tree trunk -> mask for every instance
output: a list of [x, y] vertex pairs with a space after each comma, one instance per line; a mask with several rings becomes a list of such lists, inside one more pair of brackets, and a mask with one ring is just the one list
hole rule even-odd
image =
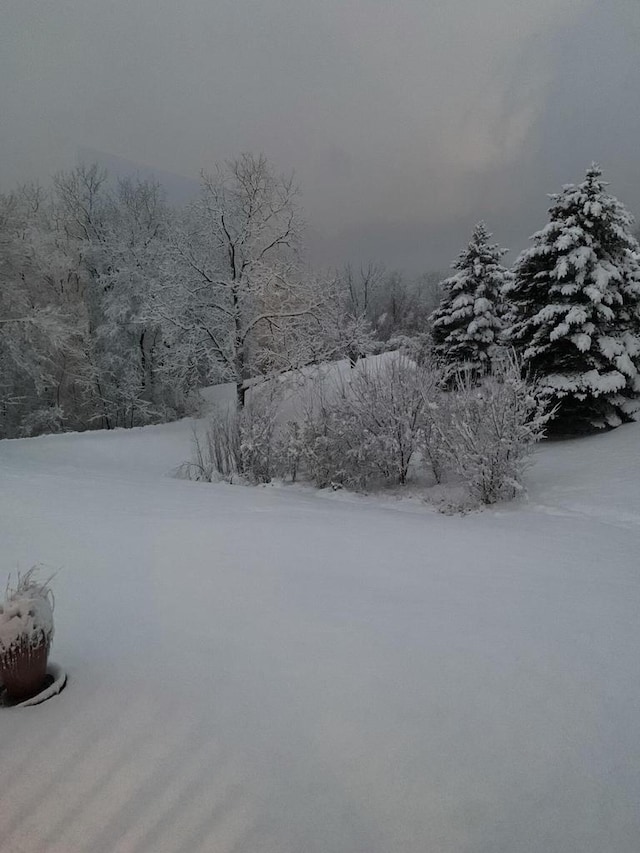
[[244, 383], [244, 380], [241, 379], [236, 382], [236, 399], [237, 409], [242, 410], [245, 404], [246, 390]]

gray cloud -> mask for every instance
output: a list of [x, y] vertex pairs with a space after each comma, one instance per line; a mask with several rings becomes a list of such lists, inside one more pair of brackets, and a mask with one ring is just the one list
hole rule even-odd
[[458, 251], [474, 221], [485, 217], [498, 239], [518, 249], [544, 220], [547, 192], [578, 178], [592, 159], [601, 160], [617, 194], [640, 213], [637, 142], [640, 137], [640, 3], [636, 0], [528, 0], [196, 0], [56, 0], [5, 0], [0, 31], [0, 110], [2, 133], [0, 184], [5, 187], [73, 165], [78, 149], [92, 149], [188, 177], [196, 177], [200, 168], [244, 150], [262, 150], [284, 170], [294, 169], [302, 186], [314, 258], [325, 262], [377, 258], [413, 269], [444, 267]]

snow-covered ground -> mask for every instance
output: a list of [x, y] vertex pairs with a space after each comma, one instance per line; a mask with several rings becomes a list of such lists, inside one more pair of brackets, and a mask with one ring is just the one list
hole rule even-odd
[[39, 562], [62, 569], [54, 582], [57, 602], [53, 657], [71, 677], [66, 691], [39, 707], [0, 712], [0, 848], [3, 853], [195, 853], [639, 853], [640, 831], [640, 426], [626, 426], [608, 435], [542, 446], [529, 476], [529, 501], [463, 517], [438, 515], [413, 500], [403, 513], [369, 500], [325, 500], [311, 490], [235, 487], [179, 481], [168, 473], [189, 455], [189, 421], [162, 427], [0, 442], [1, 583], [10, 571]]

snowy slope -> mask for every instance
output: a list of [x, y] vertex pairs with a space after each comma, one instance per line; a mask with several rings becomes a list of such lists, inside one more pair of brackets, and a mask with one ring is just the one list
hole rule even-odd
[[640, 592], [638, 553], [640, 523], [640, 426], [624, 427], [611, 434], [541, 447], [531, 473], [529, 502], [462, 517], [448, 517], [424, 510], [398, 512], [367, 502], [329, 501], [297, 491], [189, 483], [168, 475], [189, 453], [189, 421], [162, 427], [0, 442], [1, 577], [39, 561], [62, 569], [55, 582], [57, 605], [53, 657], [71, 676], [67, 690], [41, 707], [0, 713], [0, 848], [3, 853], [143, 853], [425, 853], [638, 853], [640, 833]]

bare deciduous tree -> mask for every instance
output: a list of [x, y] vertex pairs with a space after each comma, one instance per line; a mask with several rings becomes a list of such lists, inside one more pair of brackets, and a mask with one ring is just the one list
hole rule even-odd
[[217, 372], [219, 379], [232, 380], [236, 384], [238, 406], [244, 406], [247, 378], [279, 361], [278, 348], [286, 346], [297, 320], [307, 315], [314, 308], [314, 298], [305, 284], [298, 256], [303, 223], [297, 203], [298, 190], [291, 177], [278, 176], [264, 156], [245, 155], [217, 167], [213, 173], [202, 173], [200, 197], [188, 210], [173, 240], [173, 273], [159, 290], [159, 305], [163, 315], [182, 331], [199, 369]]

